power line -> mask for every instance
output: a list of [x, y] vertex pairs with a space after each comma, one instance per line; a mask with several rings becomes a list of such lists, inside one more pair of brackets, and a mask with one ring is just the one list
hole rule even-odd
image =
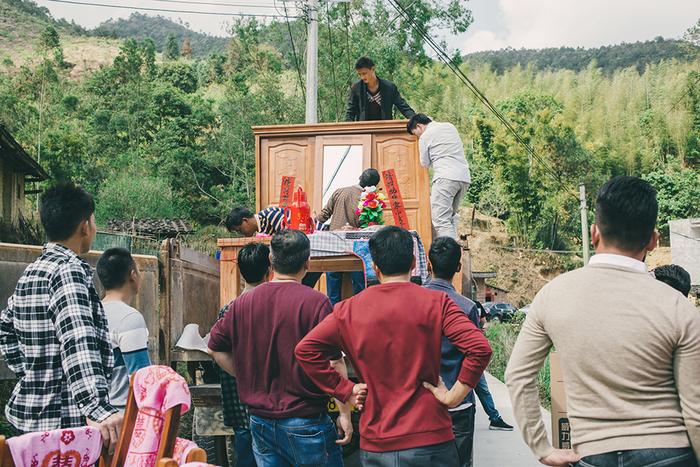
[[[222, 16], [245, 17], [281, 18], [283, 16], [271, 14], [236, 13], [216, 12], [210, 12], [190, 10], [184, 10], [166, 9], [143, 7], [138, 7], [123, 5], [117, 5], [100, 3], [86, 2], [82, 2], [71, 0], [49, 0], [47, 1], [58, 3], [88, 6], [123, 9], [161, 12], [172, 13], [197, 14], [202, 15]], [[301, 18], [298, 16], [294, 16], [290, 18]]]
[[667, 116], [687, 95], [689, 95], [694, 86], [700, 82], [700, 73], [697, 78], [693, 83], [688, 86], [686, 90], [677, 101], [675, 101], [666, 113]]
[[[286, 2], [283, 2], [284, 11], [284, 15], [290, 39], [295, 67], [297, 72], [299, 83], [304, 101], [306, 101], [306, 95], [304, 83], [302, 77], [300, 66], [293, 37], [292, 31], [287, 10]], [[276, 0], [275, 2], [274, 7], [278, 12], [277, 7]]]
[[234, 3], [228, 3], [210, 2], [204, 1], [182, 0], [150, 0], [153, 1], [167, 3], [198, 5], [223, 6], [229, 7], [260, 8], [274, 9], [277, 8], [273, 5], [256, 4]]
[[[550, 166], [543, 158], [538, 155], [530, 145], [515, 129], [506, 118], [489, 100], [454, 62], [447, 54], [429, 35], [405, 9], [397, 0], [388, 0], [428, 44], [435, 52], [440, 60], [460, 79], [482, 104], [499, 120], [534, 159], [538, 161], [545, 171], [557, 182], [564, 186], [563, 181], [559, 173]], [[578, 196], [567, 190], [565, 193], [578, 200]]]

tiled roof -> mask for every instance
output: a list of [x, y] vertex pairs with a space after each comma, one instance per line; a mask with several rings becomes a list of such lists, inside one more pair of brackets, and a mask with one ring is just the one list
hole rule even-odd
[[174, 237], [180, 234], [186, 234], [194, 231], [192, 225], [186, 221], [181, 219], [156, 219], [147, 218], [143, 219], [131, 219], [127, 220], [115, 219], [108, 220], [108, 228], [113, 231], [131, 233], [143, 236], [166, 237]]

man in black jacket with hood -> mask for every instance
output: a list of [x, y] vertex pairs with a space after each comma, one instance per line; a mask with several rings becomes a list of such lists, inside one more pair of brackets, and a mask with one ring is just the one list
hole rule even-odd
[[369, 57], [361, 57], [356, 63], [355, 68], [360, 79], [352, 85], [349, 93], [346, 114], [346, 121], [391, 120], [393, 116], [393, 109], [394, 105], [408, 119], [416, 113], [402, 97], [397, 87], [393, 82], [377, 77], [374, 63]]

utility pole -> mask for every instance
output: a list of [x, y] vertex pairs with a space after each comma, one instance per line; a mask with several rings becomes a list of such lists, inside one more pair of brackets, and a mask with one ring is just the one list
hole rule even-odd
[[318, 0], [308, 0], [309, 18], [308, 30], [307, 51], [306, 60], [307, 58], [306, 83], [306, 102], [305, 123], [310, 124], [318, 122], [317, 104], [318, 94]]
[[589, 245], [590, 247], [589, 232], [587, 210], [585, 186], [582, 182], [579, 186], [580, 204], [581, 227], [583, 254], [584, 266], [588, 264], [590, 256]]

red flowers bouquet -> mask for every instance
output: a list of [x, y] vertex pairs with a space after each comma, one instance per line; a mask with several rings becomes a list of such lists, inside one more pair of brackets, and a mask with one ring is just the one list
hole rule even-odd
[[356, 212], [359, 217], [360, 227], [365, 228], [372, 225], [379, 225], [384, 224], [383, 215], [383, 209], [386, 208], [386, 198], [384, 194], [377, 190], [375, 186], [364, 187]]

